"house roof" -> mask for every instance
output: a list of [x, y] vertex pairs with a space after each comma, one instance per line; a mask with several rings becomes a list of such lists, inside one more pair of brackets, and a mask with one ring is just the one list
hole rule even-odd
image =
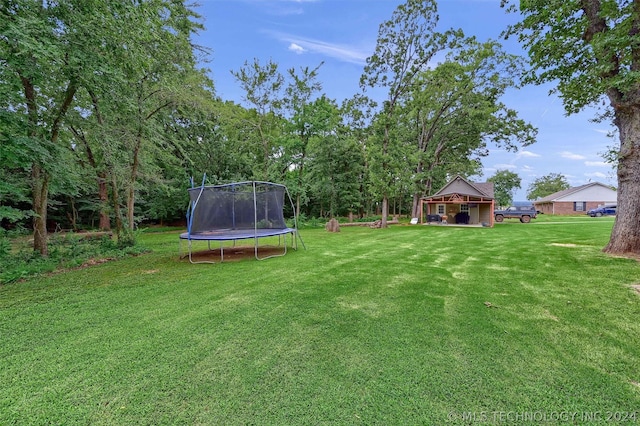
[[468, 195], [473, 196], [494, 199], [494, 187], [493, 182], [484, 182], [474, 183], [470, 182], [458, 175], [447, 183], [444, 187], [431, 196], [433, 197], [454, 194]]
[[569, 188], [565, 190], [559, 191], [542, 198], [534, 201], [534, 203], [541, 203], [559, 201], [567, 197], [586, 190], [591, 189], [595, 187], [601, 187], [609, 190], [615, 193], [615, 191], [610, 186], [603, 184], [599, 182], [592, 182], [587, 184], [579, 186]]

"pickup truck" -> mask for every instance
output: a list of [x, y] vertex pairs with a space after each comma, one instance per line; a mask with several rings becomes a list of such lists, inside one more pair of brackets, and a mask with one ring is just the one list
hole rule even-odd
[[506, 218], [517, 218], [523, 223], [529, 223], [533, 219], [537, 218], [537, 211], [535, 207], [531, 206], [511, 206], [504, 210], [494, 210], [494, 218], [496, 222], [502, 222]]

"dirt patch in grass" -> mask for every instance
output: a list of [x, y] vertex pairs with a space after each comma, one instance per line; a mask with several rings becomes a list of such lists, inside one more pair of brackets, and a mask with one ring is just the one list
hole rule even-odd
[[[237, 247], [226, 247], [222, 250], [224, 255], [223, 262], [229, 262], [250, 259], [255, 259], [255, 248], [252, 246], [241, 246]], [[215, 262], [217, 263], [221, 261], [221, 255], [219, 247], [218, 249], [196, 251], [192, 252], [192, 260], [195, 262], [204, 261]], [[284, 253], [284, 247], [259, 247], [258, 252], [258, 257], [263, 258]]]
[[565, 247], [578, 247], [578, 245], [570, 243], [551, 243], [550, 245], [554, 246]]
[[640, 295], [640, 284], [633, 284], [635, 285], [631, 285], [631, 288]]

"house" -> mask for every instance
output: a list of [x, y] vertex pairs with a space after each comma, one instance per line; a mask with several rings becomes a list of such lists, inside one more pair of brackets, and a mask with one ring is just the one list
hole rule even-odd
[[435, 218], [446, 218], [447, 223], [460, 223], [493, 226], [494, 196], [494, 187], [492, 182], [473, 183], [468, 181], [460, 176], [456, 176], [441, 189], [432, 195], [420, 199], [421, 224], [425, 222], [425, 213], [428, 222]]
[[580, 186], [578, 186], [554, 193], [533, 202], [536, 209], [542, 213], [548, 214], [565, 215], [584, 214], [589, 210], [607, 204], [615, 204], [617, 201], [617, 192], [609, 186], [598, 182], [593, 182]]

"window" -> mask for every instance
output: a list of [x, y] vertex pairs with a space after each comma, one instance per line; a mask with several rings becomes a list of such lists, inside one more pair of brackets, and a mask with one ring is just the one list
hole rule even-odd
[[586, 202], [574, 202], [574, 211], [576, 211], [580, 212], [585, 211], [585, 208]]
[[437, 206], [437, 213], [440, 215], [444, 215], [445, 213], [445, 205], [440, 204], [440, 205]]
[[469, 205], [467, 204], [461, 204], [460, 207], [460, 212], [463, 212], [468, 213], [469, 211]]

